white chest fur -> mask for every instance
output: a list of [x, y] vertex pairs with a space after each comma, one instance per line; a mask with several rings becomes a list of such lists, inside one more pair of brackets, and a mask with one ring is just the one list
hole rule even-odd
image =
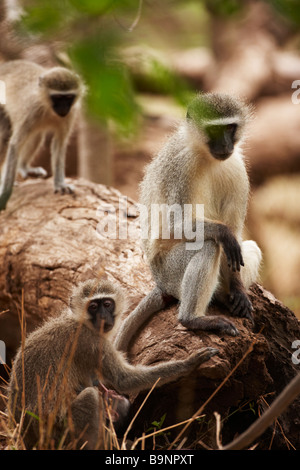
[[204, 204], [204, 212], [205, 218], [212, 220], [217, 220], [230, 226], [235, 230], [239, 230], [243, 225], [245, 216], [249, 191], [249, 182], [244, 162], [240, 153], [236, 150], [233, 155], [225, 161], [219, 161], [203, 162], [199, 167], [191, 189], [191, 200], [189, 203], [193, 204], [193, 208], [197, 204]]

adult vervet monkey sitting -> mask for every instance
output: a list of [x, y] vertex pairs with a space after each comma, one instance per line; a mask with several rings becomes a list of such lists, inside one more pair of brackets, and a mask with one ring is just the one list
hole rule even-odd
[[[176, 239], [174, 221], [170, 220], [171, 230], [171, 239], [163, 239], [161, 221], [156, 220], [154, 226], [149, 223], [149, 231], [144, 243], [144, 248], [157, 286], [137, 307], [124, 322], [116, 340], [117, 347], [122, 350], [126, 350], [128, 343], [136, 331], [149, 316], [166, 306], [171, 296], [179, 300], [179, 321], [189, 329], [212, 330], [231, 335], [237, 335], [238, 331], [233, 322], [224, 316], [207, 315], [207, 308], [212, 301], [218, 300], [227, 306], [231, 315], [253, 319], [252, 306], [246, 291], [257, 278], [261, 259], [261, 252], [255, 241], [243, 241], [242, 237], [249, 193], [249, 183], [241, 146], [245, 135], [244, 128], [250, 114], [250, 108], [237, 99], [227, 95], [209, 93], [197, 95], [188, 107], [186, 119], [146, 169], [145, 176], [141, 185], [140, 203], [147, 209], [149, 222], [154, 206], [164, 204], [171, 207], [177, 204], [183, 209], [185, 204], [192, 205], [191, 223], [195, 231], [198, 221], [196, 215], [196, 204], [204, 204], [204, 243], [200, 249], [187, 249], [186, 238]], [[150, 230], [159, 233], [158, 239], [152, 239]]]

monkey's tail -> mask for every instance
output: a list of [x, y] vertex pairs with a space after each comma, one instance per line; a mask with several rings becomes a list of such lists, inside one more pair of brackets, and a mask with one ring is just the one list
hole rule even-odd
[[153, 314], [161, 310], [169, 303], [167, 297], [163, 293], [160, 288], [156, 286], [137, 306], [129, 315], [121, 325], [118, 333], [114, 342], [116, 348], [121, 351], [126, 351], [131, 340], [134, 335], [146, 320]]

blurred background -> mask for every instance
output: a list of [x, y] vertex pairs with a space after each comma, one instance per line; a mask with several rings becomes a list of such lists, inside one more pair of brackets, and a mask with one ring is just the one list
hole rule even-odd
[[[85, 105], [75, 130], [68, 152], [67, 175], [83, 177], [96, 182], [114, 186], [127, 196], [137, 200], [139, 186], [145, 166], [162, 146], [180, 119], [184, 118], [186, 105], [192, 94], [198, 91], [217, 91], [237, 94], [253, 104], [254, 117], [250, 125], [245, 150], [252, 190], [245, 236], [254, 238], [263, 249], [264, 261], [260, 282], [300, 317], [300, 28], [300, 0], [238, 0], [86, 0], [0, 0], [0, 61], [23, 58], [48, 66], [59, 64], [75, 68], [83, 77], [87, 87]], [[42, 165], [50, 171], [48, 150], [46, 146], [39, 157]]]

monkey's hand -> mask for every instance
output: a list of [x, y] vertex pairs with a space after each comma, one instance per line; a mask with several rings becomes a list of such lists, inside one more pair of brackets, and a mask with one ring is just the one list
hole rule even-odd
[[205, 347], [203, 348], [202, 348], [198, 351], [190, 356], [187, 360], [188, 365], [192, 367], [196, 367], [201, 364], [207, 361], [212, 357], [216, 355], [219, 351], [218, 349], [210, 347]]
[[240, 266], [244, 266], [244, 263], [242, 255], [241, 248], [236, 238], [230, 229], [226, 225], [220, 224], [219, 227], [217, 240], [222, 246], [228, 261], [228, 265], [232, 270], [233, 272], [240, 271]]
[[75, 189], [73, 185], [64, 183], [56, 183], [54, 187], [54, 192], [56, 193], [67, 194], [71, 194], [75, 192]]

